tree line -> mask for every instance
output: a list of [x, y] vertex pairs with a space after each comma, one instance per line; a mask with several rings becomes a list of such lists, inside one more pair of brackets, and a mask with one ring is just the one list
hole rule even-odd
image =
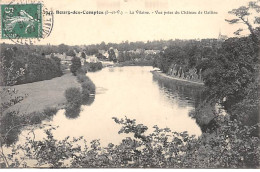
[[[1, 47], [1, 65], [0, 69], [1, 73], [1, 85], [9, 85], [13, 83], [8, 82], [15, 76], [17, 72], [21, 71], [24, 73], [17, 80], [15, 84], [21, 84], [28, 83], [45, 80], [51, 79], [55, 77], [58, 77], [62, 75], [61, 64], [60, 59], [57, 57], [52, 55], [50, 58], [47, 58], [43, 55], [38, 52], [36, 52], [32, 49], [28, 48], [24, 46], [17, 46], [2, 44]], [[11, 70], [13, 72], [7, 72]]]

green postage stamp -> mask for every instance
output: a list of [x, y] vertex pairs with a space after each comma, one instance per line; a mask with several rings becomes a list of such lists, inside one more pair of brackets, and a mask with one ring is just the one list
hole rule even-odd
[[41, 38], [42, 36], [42, 13], [41, 15], [42, 9], [41, 10], [42, 6], [41, 4], [11, 4], [9, 5], [1, 5], [1, 38], [4, 39], [9, 39], [30, 38]]

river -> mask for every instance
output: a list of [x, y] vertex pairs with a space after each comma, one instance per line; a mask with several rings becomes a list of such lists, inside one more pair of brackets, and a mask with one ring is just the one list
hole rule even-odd
[[[94, 139], [100, 139], [101, 145], [105, 146], [109, 143], [118, 144], [122, 138], [128, 136], [124, 134], [118, 134], [120, 126], [113, 121], [112, 117], [123, 118], [126, 116], [131, 119], [136, 119], [136, 123], [141, 123], [148, 126], [149, 130], [147, 132], [153, 131], [153, 126], [156, 125], [161, 128], [167, 127], [174, 131], [180, 132], [187, 131], [191, 135], [200, 135], [201, 131], [195, 120], [190, 117], [188, 113], [195, 109], [197, 91], [186, 86], [165, 83], [153, 77], [153, 75], [150, 71], [154, 69], [148, 66], [144, 67], [136, 66], [130, 66], [128, 67], [123, 67], [105, 68], [97, 72], [87, 74], [96, 85], [96, 93], [92, 103], [88, 105], [81, 106], [81, 113], [75, 118], [69, 118], [65, 116], [64, 110], [59, 110], [58, 112], [51, 121], [43, 121], [44, 124], [50, 124], [54, 126], [59, 126], [53, 133], [56, 139], [63, 139], [68, 136], [73, 137], [83, 136], [89, 142]], [[37, 129], [35, 132], [36, 138], [40, 139], [43, 134], [43, 129]], [[19, 137], [21, 141], [22, 138], [28, 131], [24, 130]]]

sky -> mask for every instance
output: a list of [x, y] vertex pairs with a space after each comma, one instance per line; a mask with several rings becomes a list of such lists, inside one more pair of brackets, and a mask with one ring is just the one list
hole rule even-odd
[[[191, 39], [218, 38], [219, 32], [230, 37], [234, 36], [232, 33], [242, 26], [229, 24], [224, 20], [234, 18], [228, 14], [228, 11], [239, 7], [248, 3], [248, 0], [109, 0], [105, 1], [101, 0], [64, 0], [60, 1], [54, 0], [42, 0], [45, 6], [54, 11], [54, 22], [53, 29], [48, 38], [40, 39], [42, 40], [36, 44], [45, 44], [49, 43], [53, 45], [57, 45], [63, 43], [70, 45], [86, 45], [100, 43], [103, 41], [106, 43], [110, 42], [115, 43], [119, 43], [123, 41], [135, 42], [136, 41], [145, 41], [177, 39]], [[84, 10], [88, 11], [91, 10], [95, 11], [98, 10], [102, 11], [109, 10], [120, 10], [124, 12], [128, 12], [128, 14], [118, 15], [67, 15], [55, 14], [56, 10], [63, 11]], [[190, 11], [195, 12], [202, 11], [214, 11], [219, 14], [178, 14], [169, 15], [143, 14], [129, 14], [129, 11], [136, 11], [136, 10], [153, 12], [157, 10], [160, 11]], [[1, 42], [9, 43], [9, 41], [1, 39]], [[1, 3], [5, 3], [8, 0], [0, 0]], [[30, 0], [18, 0], [20, 1], [25, 1], [30, 2]]]

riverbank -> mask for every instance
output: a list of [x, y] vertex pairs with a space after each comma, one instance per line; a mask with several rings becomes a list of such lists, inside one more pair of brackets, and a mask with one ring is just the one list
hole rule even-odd
[[12, 88], [15, 88], [19, 92], [15, 95], [18, 96], [23, 96], [28, 95], [21, 102], [14, 105], [7, 109], [4, 113], [4, 114], [11, 111], [19, 111], [20, 116], [21, 115], [30, 114], [34, 112], [43, 112], [45, 108], [50, 108], [59, 109], [64, 108], [64, 107], [66, 103], [66, 99], [64, 95], [65, 90], [71, 87], [74, 87], [81, 88], [81, 86], [79, 82], [78, 84], [77, 78], [70, 73], [68, 73], [64, 75], [63, 76], [54, 78], [50, 80], [46, 80], [32, 83], [25, 84], [13, 86]]
[[170, 80], [175, 81], [181, 83], [185, 85], [191, 85], [200, 87], [204, 87], [204, 83], [203, 83], [192, 81], [187, 80], [173, 77], [169, 76], [164, 73], [161, 73], [163, 72], [156, 70], [151, 71], [151, 73], [156, 77], [158, 77], [162, 79]]

